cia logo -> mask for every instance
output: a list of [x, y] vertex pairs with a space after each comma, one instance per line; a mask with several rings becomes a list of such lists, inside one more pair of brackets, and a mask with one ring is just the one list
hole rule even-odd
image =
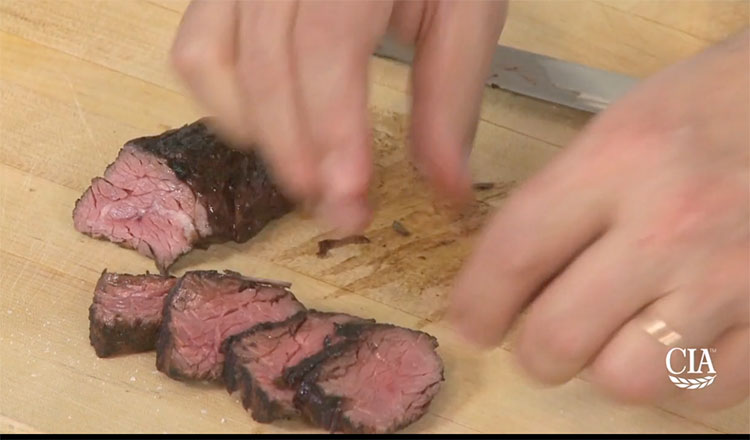
[[710, 352], [716, 350], [704, 348], [699, 349], [674, 347], [667, 352], [666, 359], [666, 368], [670, 374], [668, 376], [672, 383], [679, 388], [687, 389], [691, 390], [704, 388], [712, 384], [716, 376], [716, 372], [712, 362]]

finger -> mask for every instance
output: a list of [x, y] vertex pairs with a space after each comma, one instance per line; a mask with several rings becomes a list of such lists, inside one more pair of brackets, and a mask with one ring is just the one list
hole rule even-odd
[[581, 149], [571, 149], [516, 191], [491, 221], [482, 234], [474, 251], [457, 277], [452, 293], [449, 317], [466, 338], [480, 345], [493, 345], [498, 343], [516, 315], [541, 287], [606, 230], [613, 208], [611, 201], [616, 199], [616, 193], [609, 181], [591, 173], [587, 158], [582, 156]]
[[309, 200], [317, 197], [319, 186], [316, 173], [318, 160], [312, 147], [309, 130], [301, 116], [298, 79], [293, 62], [293, 31], [298, 6], [297, 2], [241, 2], [239, 18], [239, 44], [237, 61], [238, 81], [245, 104], [242, 111], [243, 121], [252, 131], [264, 157], [270, 164], [275, 176], [289, 195], [298, 199]]
[[[652, 402], [662, 400], [680, 391], [669, 379], [670, 374], [665, 364], [668, 351], [673, 347], [692, 348], [709, 348], [725, 332], [739, 322], [741, 314], [747, 313], [747, 295], [734, 287], [725, 285], [722, 290], [705, 290], [708, 285], [696, 283], [683, 288], [676, 288], [674, 292], [659, 299], [647, 307], [637, 316], [621, 328], [591, 364], [592, 380], [608, 393], [621, 400], [636, 403]], [[687, 361], [683, 356], [673, 356], [671, 364], [674, 371], [680, 371]]]
[[720, 337], [713, 347], [716, 351], [710, 352], [717, 375], [712, 384], [699, 392], [690, 393], [686, 395], [692, 406], [705, 410], [714, 410], [729, 407], [746, 399], [750, 393], [750, 372], [748, 368], [750, 361], [750, 328], [746, 326], [732, 329]]
[[217, 117], [212, 120], [224, 135], [241, 145], [249, 143], [249, 136], [240, 116], [240, 103], [235, 72], [236, 1], [213, 2], [202, 0], [195, 0], [189, 5], [184, 15], [171, 50], [171, 59], [178, 73], [188, 86], [199, 102], [210, 113]]
[[544, 383], [555, 384], [566, 382], [582, 369], [599, 351], [621, 326], [637, 313], [643, 306], [652, 302], [663, 292], [657, 288], [664, 283], [662, 272], [649, 265], [645, 265], [628, 251], [629, 242], [623, 233], [613, 229], [589, 247], [555, 278], [533, 302], [528, 315], [525, 319], [518, 340], [517, 353], [524, 368], [533, 376]]
[[300, 4], [295, 32], [295, 52], [304, 116], [311, 131], [313, 141], [321, 159], [319, 171], [323, 194], [319, 210], [330, 224], [346, 235], [360, 232], [369, 221], [371, 214], [366, 198], [372, 170], [371, 138], [367, 105], [367, 72], [369, 57], [380, 37], [384, 34], [390, 12], [390, 2], [375, 1], [350, 3], [333, 1]]
[[424, 30], [418, 37], [412, 74], [413, 91], [412, 126], [412, 151], [419, 168], [438, 189], [457, 202], [465, 200], [471, 196], [470, 185], [471, 181], [467, 165], [468, 159], [478, 120], [484, 84], [489, 71], [492, 55], [504, 21], [506, 2], [468, 2], [440, 2], [434, 7], [427, 5], [421, 26]]

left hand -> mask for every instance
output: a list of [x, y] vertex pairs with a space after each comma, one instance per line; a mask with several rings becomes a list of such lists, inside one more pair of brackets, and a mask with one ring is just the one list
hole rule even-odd
[[[548, 384], [564, 383], [586, 367], [591, 381], [618, 398], [632, 402], [657, 402], [681, 391], [666, 378], [665, 357], [669, 344], [685, 347], [710, 347], [717, 376], [712, 386], [682, 395], [705, 407], [723, 407], [747, 398], [749, 389], [750, 315], [750, 146], [749, 33], [744, 33], [650, 78], [599, 117], [553, 163], [519, 189], [493, 219], [456, 282], [452, 298], [451, 317], [465, 336], [484, 345], [497, 344], [520, 311], [528, 306], [528, 315], [522, 323], [516, 351], [529, 374]], [[644, 329], [661, 322], [681, 338], [663, 343]]]

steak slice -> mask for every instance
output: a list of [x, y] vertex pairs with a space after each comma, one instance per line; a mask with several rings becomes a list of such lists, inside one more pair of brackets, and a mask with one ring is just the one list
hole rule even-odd
[[303, 379], [294, 398], [294, 404], [312, 422], [332, 432], [359, 433], [390, 433], [402, 428], [415, 421], [424, 414], [443, 381], [443, 364], [435, 350], [437, 343], [435, 338], [425, 333], [386, 324], [365, 324], [349, 323], [338, 328], [337, 333], [345, 338], [342, 342], [327, 347], [328, 357], [319, 362]]
[[100, 277], [96, 285], [93, 302], [89, 309], [90, 333], [90, 341], [98, 357], [108, 357], [121, 354], [149, 351], [154, 349], [161, 321], [164, 301], [169, 291], [177, 283], [177, 278], [154, 275], [135, 275], [110, 273], [105, 270]]
[[295, 372], [293, 376], [306, 372], [319, 361], [319, 357], [313, 356], [341, 339], [336, 334], [336, 326], [349, 322], [362, 322], [366, 320], [346, 314], [326, 313], [311, 310], [307, 312], [301, 312], [284, 321], [273, 323], [263, 323], [228, 339], [224, 344], [226, 357], [224, 369], [224, 381], [230, 393], [239, 390], [244, 408], [250, 410], [253, 418], [259, 422], [268, 423], [279, 418], [286, 418], [298, 414], [293, 404], [295, 391], [285, 380], [284, 373], [291, 369]]
[[221, 377], [225, 355], [219, 350], [225, 339], [261, 323], [281, 321], [305, 309], [287, 288], [289, 284], [249, 278], [233, 272], [220, 273], [215, 271], [192, 271], [184, 274], [167, 297], [163, 314], [163, 319], [157, 343], [157, 369], [173, 378], [183, 380], [215, 380]]
[[158, 269], [163, 273], [181, 256], [195, 247], [205, 247], [212, 243], [228, 241], [244, 242], [256, 234], [269, 222], [289, 212], [292, 207], [272, 182], [263, 163], [257, 155], [233, 150], [217, 138], [207, 125], [208, 119], [202, 119], [191, 124], [158, 135], [133, 139], [124, 145], [114, 162], [107, 167], [103, 177], [94, 178], [90, 186], [76, 203], [73, 213], [74, 225], [78, 231], [96, 238], [105, 239], [132, 249], [155, 260]]

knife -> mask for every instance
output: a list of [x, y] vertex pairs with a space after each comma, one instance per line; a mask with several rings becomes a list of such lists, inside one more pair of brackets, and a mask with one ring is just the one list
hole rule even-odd
[[[596, 113], [604, 109], [623, 95], [637, 83], [637, 79], [621, 74], [594, 68], [502, 45], [498, 45], [494, 51], [488, 85], [523, 95], [592, 113]], [[413, 60], [413, 48], [400, 43], [387, 34], [375, 51], [375, 55], [408, 64]]]

